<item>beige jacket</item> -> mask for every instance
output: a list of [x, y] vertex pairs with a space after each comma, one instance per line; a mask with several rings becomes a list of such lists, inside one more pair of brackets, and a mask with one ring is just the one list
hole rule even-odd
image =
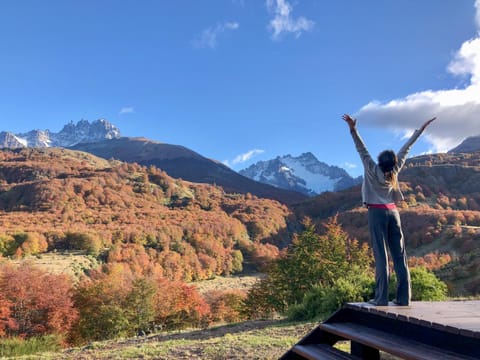
[[[362, 199], [364, 204], [386, 204], [404, 200], [403, 195], [399, 189], [397, 190], [393, 189], [385, 180], [383, 172], [375, 161], [371, 157], [366, 147], [357, 130], [353, 129], [351, 133], [353, 139], [357, 150], [361, 158], [364, 168], [364, 177], [362, 187]], [[408, 154], [411, 148], [422, 132], [421, 130], [416, 130], [410, 138], [400, 150], [397, 155], [398, 163], [393, 171], [397, 174], [399, 173], [405, 163]]]

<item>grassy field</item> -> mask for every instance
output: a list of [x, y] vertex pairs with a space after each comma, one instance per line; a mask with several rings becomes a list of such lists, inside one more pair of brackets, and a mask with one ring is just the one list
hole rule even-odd
[[64, 274], [69, 276], [76, 282], [90, 269], [98, 267], [100, 264], [94, 257], [85, 255], [83, 251], [67, 251], [63, 252], [53, 252], [45, 253], [34, 256], [29, 256], [21, 259], [11, 260], [7, 260], [14, 264], [19, 264], [23, 262], [29, 262], [43, 270], [47, 271], [54, 274]]
[[262, 274], [250, 274], [252, 275], [233, 276], [227, 277], [217, 276], [216, 278], [209, 280], [198, 281], [190, 284], [195, 285], [198, 291], [202, 294], [204, 294], [210, 291], [219, 290], [231, 290], [231, 289], [247, 291], [252, 287], [255, 282], [261, 278]]
[[203, 359], [207, 360], [232, 359], [277, 359], [306, 334], [315, 327], [317, 323], [287, 323], [281, 320], [267, 320], [265, 321], [253, 321], [214, 327], [207, 329], [165, 333], [144, 337], [92, 343], [82, 347], [69, 349], [54, 353], [36, 354], [32, 356], [17, 357], [17, 359], [43, 359], [47, 360], [60, 359], [160, 359]]

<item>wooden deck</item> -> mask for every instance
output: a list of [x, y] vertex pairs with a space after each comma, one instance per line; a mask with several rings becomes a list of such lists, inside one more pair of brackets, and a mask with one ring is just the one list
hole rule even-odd
[[[480, 301], [448, 301], [446, 302], [414, 302], [409, 306], [397, 306], [391, 303], [387, 306], [375, 306], [365, 303], [348, 303], [324, 322], [320, 324], [283, 356], [281, 360], [354, 359], [380, 360], [382, 351], [403, 359], [420, 360], [437, 360], [480, 359]], [[337, 341], [351, 341], [351, 353], [341, 353], [332, 347]]]
[[411, 306], [373, 306], [367, 303], [349, 303], [345, 307], [399, 320], [421, 325], [423, 326], [456, 334], [473, 337], [480, 339], [480, 301], [447, 301], [443, 302], [412, 302]]

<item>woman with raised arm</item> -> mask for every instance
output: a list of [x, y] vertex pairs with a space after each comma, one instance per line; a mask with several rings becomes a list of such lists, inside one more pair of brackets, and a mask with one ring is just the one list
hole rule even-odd
[[375, 262], [375, 297], [368, 303], [378, 306], [388, 305], [388, 291], [389, 273], [387, 247], [388, 245], [393, 262], [398, 284], [396, 298], [393, 302], [397, 305], [409, 306], [411, 297], [411, 286], [404, 240], [399, 213], [394, 203], [403, 200], [403, 195], [400, 191], [397, 176], [405, 163], [407, 155], [412, 146], [422, 133], [436, 118], [429, 119], [417, 130], [413, 134], [397, 154], [390, 150], [385, 150], [379, 154], [377, 164], [371, 157], [356, 128], [356, 120], [346, 113], [342, 118], [348, 125], [357, 150], [361, 158], [364, 168], [364, 177], [362, 187], [362, 199], [368, 210], [368, 220], [372, 246]]

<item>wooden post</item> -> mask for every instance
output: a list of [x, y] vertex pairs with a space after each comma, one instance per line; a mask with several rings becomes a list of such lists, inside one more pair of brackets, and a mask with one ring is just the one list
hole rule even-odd
[[365, 345], [354, 341], [351, 341], [351, 354], [358, 357], [362, 359], [371, 360], [380, 360], [380, 354], [379, 350]]

